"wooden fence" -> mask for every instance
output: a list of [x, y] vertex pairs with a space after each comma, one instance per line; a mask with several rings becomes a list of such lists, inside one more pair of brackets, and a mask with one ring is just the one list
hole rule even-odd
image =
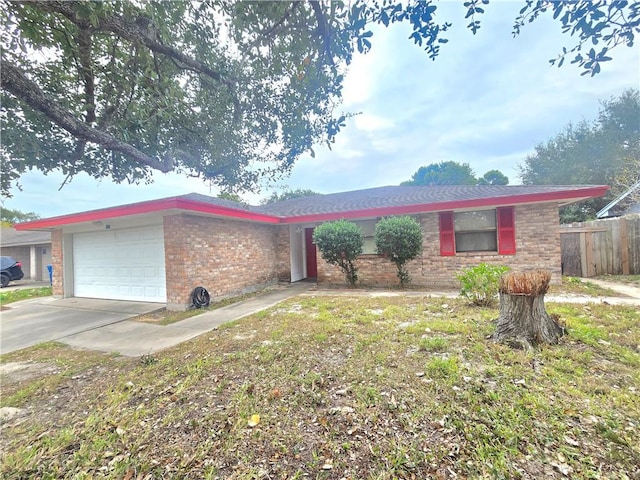
[[561, 226], [561, 243], [562, 271], [564, 275], [583, 277], [591, 277], [607, 274], [640, 274], [640, 215], [628, 215], [622, 217], [569, 224]]

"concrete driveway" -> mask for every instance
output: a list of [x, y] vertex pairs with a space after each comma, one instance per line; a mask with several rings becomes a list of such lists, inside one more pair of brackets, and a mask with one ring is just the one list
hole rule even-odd
[[38, 281], [27, 279], [23, 279], [18, 281], [11, 281], [8, 286], [2, 288], [2, 292], [25, 289], [36, 288], [49, 287], [50, 283], [47, 281]]
[[165, 304], [77, 298], [55, 299], [51, 297], [44, 297], [13, 303], [5, 306], [0, 314], [0, 353], [7, 353], [47, 341], [60, 340], [66, 337], [89, 331], [119, 322], [138, 315], [151, 312], [163, 308]]

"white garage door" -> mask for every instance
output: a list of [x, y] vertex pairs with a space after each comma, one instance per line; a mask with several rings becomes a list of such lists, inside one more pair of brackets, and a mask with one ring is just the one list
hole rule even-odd
[[163, 230], [162, 226], [147, 227], [76, 234], [73, 237], [74, 296], [81, 297], [156, 302], [166, 302], [165, 268]]

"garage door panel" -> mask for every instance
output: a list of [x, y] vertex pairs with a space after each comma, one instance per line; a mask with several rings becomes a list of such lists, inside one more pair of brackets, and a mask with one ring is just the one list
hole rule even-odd
[[163, 231], [161, 226], [78, 234], [74, 235], [73, 249], [74, 253], [74, 272], [75, 296], [83, 297], [165, 302], [166, 296]]

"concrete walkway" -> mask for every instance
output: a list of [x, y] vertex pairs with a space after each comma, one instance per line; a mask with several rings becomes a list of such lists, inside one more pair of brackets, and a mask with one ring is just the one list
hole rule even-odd
[[629, 284], [624, 284], [617, 282], [613, 282], [601, 279], [588, 278], [583, 280], [586, 282], [589, 282], [614, 291], [632, 298], [640, 299], [640, 287]]
[[125, 356], [140, 356], [153, 353], [178, 344], [207, 332], [222, 324], [237, 320], [257, 312], [271, 307], [289, 298], [300, 294], [312, 288], [314, 284], [300, 282], [261, 294], [244, 301], [214, 310], [165, 326], [144, 323], [132, 320], [126, 320], [58, 339], [63, 343], [74, 347], [109, 352], [116, 352]]
[[569, 295], [549, 295], [545, 296], [545, 301], [551, 302], [570, 303], [580, 303], [584, 304], [591, 303], [603, 303], [613, 305], [621, 305], [640, 306], [640, 288], [615, 282], [611, 282], [592, 278], [585, 278], [581, 281], [591, 283], [614, 291], [622, 296], [609, 297], [599, 296], [595, 297], [586, 295], [579, 295], [575, 294]]

